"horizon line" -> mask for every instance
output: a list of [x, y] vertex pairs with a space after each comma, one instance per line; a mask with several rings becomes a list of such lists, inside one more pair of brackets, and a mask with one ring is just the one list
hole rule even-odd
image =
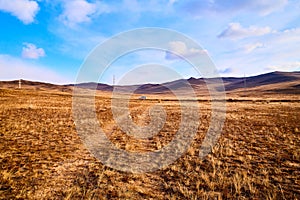
[[263, 75], [274, 73], [300, 73], [300, 71], [281, 71], [275, 70], [277, 71], [273, 71], [259, 74], [255, 75], [245, 76], [227, 76], [213, 77], [205, 78], [201, 77], [197, 78], [193, 77], [188, 78], [176, 79], [173, 80], [160, 83], [138, 83], [134, 84], [116, 85], [106, 83], [98, 82], [93, 82], [89, 81], [77, 83], [57, 83], [39, 80], [21, 79], [23, 78], [18, 79], [8, 80], [0, 80], [0, 82], [12, 82], [21, 80], [22, 81], [26, 81], [40, 83], [50, 84], [55, 85], [66, 86], [78, 84], [82, 84], [91, 83], [107, 85], [112, 87], [117, 86], [136, 86], [150, 84], [154, 84], [152, 85], [159, 84], [164, 84], [172, 82], [181, 80], [198, 79], [204, 79], [227, 78], [248, 78]]

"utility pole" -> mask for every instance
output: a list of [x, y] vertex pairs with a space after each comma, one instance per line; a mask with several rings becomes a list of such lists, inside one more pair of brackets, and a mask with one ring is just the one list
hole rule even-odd
[[21, 89], [21, 79], [19, 79], [19, 89]]
[[246, 96], [246, 86], [247, 88], [246, 81], [246, 77], [244, 72], [244, 96]]
[[113, 86], [115, 86], [115, 75], [113, 75]]

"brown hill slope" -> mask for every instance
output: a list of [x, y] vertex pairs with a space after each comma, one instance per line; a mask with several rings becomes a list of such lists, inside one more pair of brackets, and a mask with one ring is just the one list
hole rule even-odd
[[289, 93], [291, 92], [300, 94], [298, 89], [297, 91], [297, 86], [300, 82], [300, 72], [272, 72], [270, 73], [264, 74], [256, 76], [241, 78], [223, 78], [223, 79], [225, 86], [226, 91], [241, 90], [241, 89], [246, 90], [256, 90], [269, 92]]

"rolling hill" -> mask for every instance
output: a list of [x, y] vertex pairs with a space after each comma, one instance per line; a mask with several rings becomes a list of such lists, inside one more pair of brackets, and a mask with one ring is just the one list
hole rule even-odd
[[[227, 94], [241, 94], [249, 96], [262, 94], [291, 94], [300, 95], [300, 72], [281, 72], [277, 71], [250, 77], [224, 77], [222, 78], [224, 85]], [[134, 90], [136, 94], [167, 94], [171, 93], [171, 90], [175, 90], [184, 94], [188, 87], [193, 87], [197, 94], [204, 95], [208, 94], [207, 92], [206, 81], [213, 82], [215, 78], [202, 79], [204, 78], [192, 78], [186, 79], [181, 79], [161, 84], [149, 84], [126, 86], [112, 86], [107, 84], [97, 83], [92, 82], [86, 83], [82, 83], [75, 85], [78, 87], [88, 89], [93, 89], [97, 88], [97, 90], [111, 92], [116, 87], [120, 90], [125, 91]], [[66, 92], [71, 92], [75, 84], [59, 85], [55, 85], [55, 84], [22, 80], [22, 88], [28, 89], [45, 90], [54, 90]], [[18, 88], [19, 80], [14, 80], [12, 81], [0, 81], [0, 88]]]

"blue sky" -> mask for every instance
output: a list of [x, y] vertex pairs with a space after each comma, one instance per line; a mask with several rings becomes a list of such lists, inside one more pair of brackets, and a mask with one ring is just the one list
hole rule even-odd
[[[218, 0], [155, 0], [142, 1], [134, 0], [103, 1], [78, 0], [0, 0], [0, 80], [12, 80], [20, 78], [55, 83], [71, 83], [75, 81], [79, 69], [89, 52], [102, 42], [119, 33], [137, 28], [150, 27], [168, 28], [184, 34], [198, 42], [211, 58], [215, 64], [221, 76], [249, 76], [274, 71], [300, 71], [300, 0], [234, 0], [230, 1]], [[117, 81], [138, 66], [144, 66], [139, 70], [139, 74], [147, 75], [148, 79], [139, 77], [138, 83], [144, 80], [151, 82], [149, 78], [153, 74], [153, 82], [167, 81], [178, 77], [163, 76], [159, 69], [153, 63], [168, 66], [183, 78], [200, 77], [191, 66], [179, 59], [168, 59], [165, 52], [150, 50], [143, 50], [122, 57], [113, 63], [100, 82], [112, 83], [112, 77], [114, 73]], [[173, 48], [186, 48], [181, 43], [174, 41]]]

